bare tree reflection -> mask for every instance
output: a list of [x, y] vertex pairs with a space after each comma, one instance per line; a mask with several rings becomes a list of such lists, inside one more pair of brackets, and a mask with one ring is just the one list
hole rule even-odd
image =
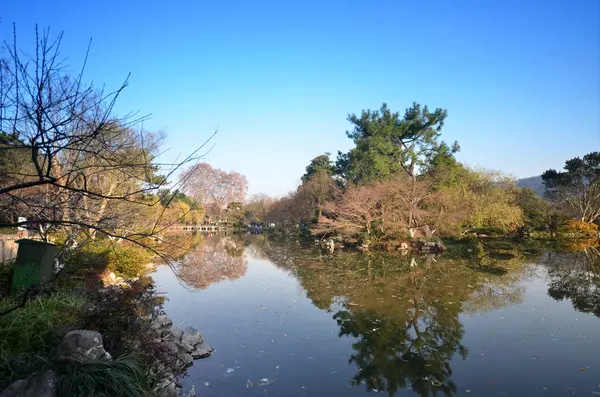
[[206, 289], [211, 285], [226, 280], [234, 280], [244, 275], [247, 270], [247, 258], [244, 252], [245, 248], [244, 241], [234, 236], [212, 236], [208, 235], [201, 239], [195, 247], [191, 249], [175, 267], [178, 277], [191, 287], [197, 289]]

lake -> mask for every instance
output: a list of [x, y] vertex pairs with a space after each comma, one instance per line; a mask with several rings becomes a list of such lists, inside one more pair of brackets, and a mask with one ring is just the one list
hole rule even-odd
[[216, 351], [210, 358], [196, 361], [183, 382], [186, 390], [194, 385], [200, 396], [360, 396], [377, 394], [395, 396], [541, 396], [600, 395], [600, 255], [592, 243], [575, 252], [545, 247], [521, 248], [483, 244], [471, 249], [452, 250], [441, 256], [416, 256], [388, 253], [327, 252], [293, 243], [276, 243], [263, 236], [196, 237], [188, 253], [174, 269], [161, 265], [152, 276], [159, 290], [166, 295], [165, 310], [177, 325], [190, 325], [199, 329]]

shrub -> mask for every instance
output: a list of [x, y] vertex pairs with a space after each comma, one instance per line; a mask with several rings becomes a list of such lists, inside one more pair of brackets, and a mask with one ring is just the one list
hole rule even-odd
[[568, 251], [584, 251], [590, 249], [598, 248], [600, 244], [599, 240], [595, 238], [590, 239], [570, 239], [564, 243], [564, 248]]
[[[62, 332], [75, 325], [78, 319], [78, 313], [83, 303], [83, 299], [65, 292], [52, 294], [48, 296], [39, 296], [28, 301], [22, 308], [0, 317], [0, 390], [16, 380], [27, 376], [31, 373], [37, 371], [48, 363], [52, 351], [59, 343]], [[0, 300], [0, 311], [10, 308], [17, 304], [16, 298], [11, 297]]]
[[579, 220], [569, 220], [566, 225], [565, 232], [572, 233], [583, 236], [598, 236], [598, 227], [596, 224], [583, 221]]
[[135, 277], [143, 272], [147, 263], [149, 263], [151, 256], [148, 251], [139, 246], [116, 244], [106, 240], [98, 240], [84, 245], [71, 253], [66, 262], [71, 268], [80, 269], [93, 269], [97, 271], [110, 271], [122, 277]]
[[149, 252], [141, 247], [135, 246], [112, 246], [107, 253], [107, 270], [111, 271], [118, 275], [125, 277], [134, 277], [142, 273], [149, 262], [151, 258]]

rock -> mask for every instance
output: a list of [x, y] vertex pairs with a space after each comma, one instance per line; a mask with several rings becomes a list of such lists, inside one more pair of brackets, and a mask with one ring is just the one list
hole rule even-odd
[[447, 249], [446, 248], [443, 243], [439, 242], [433, 242], [430, 241], [426, 242], [422, 242], [420, 245], [419, 249], [421, 252], [428, 253], [438, 253], [443, 252]]
[[201, 343], [200, 345], [196, 346], [194, 350], [191, 352], [191, 356], [195, 359], [199, 359], [209, 357], [214, 351], [214, 350], [209, 344], [205, 343]]
[[171, 327], [167, 327], [165, 328], [159, 328], [155, 331], [160, 335], [161, 338], [167, 338], [172, 332], [173, 331]]
[[180, 343], [169, 341], [166, 342], [166, 346], [170, 353], [174, 354], [178, 354], [179, 350], [178, 345], [180, 345]]
[[332, 239], [328, 239], [325, 243], [325, 245], [326, 249], [333, 253], [335, 249], [335, 243]]
[[0, 393], [0, 397], [56, 397], [55, 384], [55, 376], [53, 371], [49, 370], [42, 374], [35, 375], [27, 379], [19, 380], [7, 387], [4, 391]]
[[182, 330], [178, 328], [172, 328], [168, 329], [169, 332], [165, 335], [164, 335], [168, 340], [179, 343], [181, 342], [183, 334]]
[[170, 327], [173, 323], [173, 322], [168, 316], [164, 315], [161, 315], [156, 318], [155, 323], [158, 327], [163, 328]]
[[182, 368], [186, 368], [192, 365], [194, 359], [192, 355], [187, 353], [181, 353], [183, 354], [179, 354], [178, 361], [179, 366]]
[[178, 385], [174, 381], [167, 379], [165, 379], [156, 389], [159, 393], [161, 395], [167, 397], [179, 397], [181, 393], [181, 390]]
[[203, 336], [199, 331], [192, 327], [187, 326], [183, 331], [183, 334], [181, 338], [181, 343], [189, 349], [191, 352], [195, 347], [203, 342]]
[[78, 361], [80, 362], [92, 360], [111, 360], [110, 354], [104, 350], [101, 334], [95, 331], [85, 330], [75, 330], [66, 334], [57, 349], [56, 355], [59, 360], [74, 361]]
[[186, 368], [192, 365], [194, 359], [192, 355], [190, 354], [192, 350], [187, 348], [189, 347], [179, 343], [174, 344], [177, 348], [177, 366], [181, 368]]
[[26, 395], [25, 392], [28, 383], [28, 379], [21, 379], [23, 380], [18, 380], [9, 385], [9, 386], [0, 393], [0, 397], [14, 397]]
[[[186, 397], [196, 397], [196, 394], [194, 385], [192, 385], [191, 389], [186, 393], [183, 395]], [[208, 385], [208, 382], [205, 382], [205, 385]]]

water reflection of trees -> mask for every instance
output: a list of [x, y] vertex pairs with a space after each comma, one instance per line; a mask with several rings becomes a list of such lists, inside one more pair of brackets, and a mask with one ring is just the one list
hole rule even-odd
[[546, 261], [548, 265], [549, 283], [548, 295], [557, 300], [570, 300], [576, 310], [587, 313], [592, 313], [600, 318], [600, 252], [597, 241], [593, 241], [592, 244], [582, 245], [566, 248], [580, 248], [573, 252], [552, 252], [546, 255]]
[[431, 256], [409, 257], [379, 253], [362, 254], [345, 252], [333, 255], [322, 254], [319, 250], [301, 250], [262, 242], [260, 248], [262, 253], [279, 266], [295, 273], [305, 289], [308, 296], [318, 308], [331, 311], [340, 329], [339, 337], [353, 337], [353, 353], [348, 360], [357, 366], [357, 373], [352, 379], [353, 384], [373, 390], [384, 391], [391, 396], [408, 387], [421, 396], [445, 395], [452, 396], [456, 394], [456, 386], [452, 379], [451, 361], [455, 356], [465, 358], [468, 352], [461, 342], [464, 330], [458, 315], [466, 310], [473, 312], [499, 307], [520, 301], [523, 290], [515, 285], [526, 266], [519, 256], [513, 254], [509, 260], [499, 260], [493, 265], [506, 271], [494, 275], [484, 271], [470, 261]]
[[236, 236], [214, 236], [206, 235], [195, 239], [194, 243], [190, 249], [174, 267], [176, 273], [180, 279], [190, 286], [196, 289], [203, 289], [207, 288], [212, 284], [227, 280], [234, 280], [244, 275], [247, 270], [247, 259], [244, 252], [245, 248], [244, 241], [240, 238]]
[[348, 361], [357, 365], [358, 373], [352, 378], [355, 384], [365, 384], [368, 389], [387, 391], [391, 397], [400, 390], [409, 387], [419, 395], [426, 396], [442, 393], [447, 396], [453, 396], [457, 388], [451, 378], [452, 372], [450, 361], [457, 351], [464, 359], [467, 355], [467, 350], [461, 343], [464, 331], [457, 317], [448, 317], [440, 313], [423, 315], [418, 309], [407, 312], [403, 319], [390, 317], [368, 310], [340, 310], [334, 316], [340, 327], [340, 336], [350, 335], [357, 340], [353, 345], [354, 352]]

